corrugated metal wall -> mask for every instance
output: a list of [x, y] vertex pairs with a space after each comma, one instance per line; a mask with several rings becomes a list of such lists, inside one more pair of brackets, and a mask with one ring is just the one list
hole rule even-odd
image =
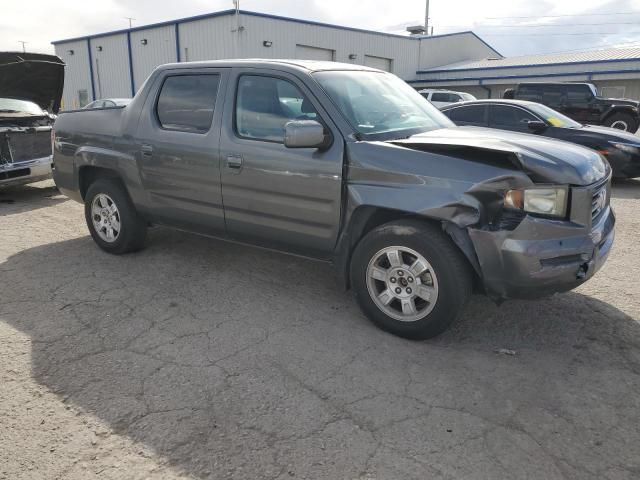
[[[180, 42], [182, 58], [191, 61], [230, 58], [297, 58], [296, 45], [302, 45], [335, 51], [334, 60], [340, 62], [364, 64], [365, 55], [387, 58], [393, 61], [393, 73], [405, 78], [414, 77], [417, 63], [419, 42], [413, 39], [370, 33], [355, 32], [342, 29], [246, 15], [241, 15], [240, 23], [243, 28], [238, 34], [235, 16], [216, 17], [180, 24]], [[271, 47], [264, 47], [264, 41], [271, 42]], [[351, 54], [356, 55], [355, 61], [348, 58]]]
[[[155, 28], [131, 32], [131, 43], [133, 63], [134, 81], [135, 89], [139, 88], [154, 69], [159, 65], [175, 62], [177, 61], [177, 57], [175, 35], [175, 26], [164, 26]], [[146, 39], [146, 45], [142, 44]]]
[[[364, 65], [376, 58], [378, 64], [405, 79], [415, 78], [417, 68], [438, 62], [443, 58], [470, 60], [486, 56], [491, 50], [474, 36], [466, 34], [420, 40], [413, 38], [361, 31], [253, 14], [240, 15], [241, 28], [238, 32], [235, 15], [226, 14], [212, 17], [179, 21], [178, 40], [180, 61], [212, 60], [230, 58], [295, 58], [300, 56], [300, 45], [332, 51], [334, 61]], [[131, 96], [132, 87], [137, 90], [157, 65], [177, 61], [176, 28], [174, 23], [132, 30], [130, 34], [132, 76], [130, 72], [128, 35], [126, 31], [90, 38], [92, 58], [95, 98]], [[68, 64], [64, 97], [67, 108], [77, 107], [78, 91], [84, 88], [91, 94], [88, 54], [81, 55], [80, 50], [86, 51], [87, 39], [55, 44], [56, 51]], [[63, 52], [71, 48], [78, 52], [71, 60]], [[271, 42], [270, 47], [264, 46], [265, 41]]]
[[119, 34], [94, 39], [91, 41], [95, 90], [96, 98], [114, 98], [131, 97], [131, 87], [128, 55], [127, 38], [125, 34]]
[[85, 94], [87, 100], [91, 101], [92, 96], [89, 69], [89, 57], [86, 40], [81, 40], [58, 45], [57, 44], [55, 49], [56, 53], [66, 64], [66, 70], [62, 109], [77, 109], [83, 106], [80, 101]]

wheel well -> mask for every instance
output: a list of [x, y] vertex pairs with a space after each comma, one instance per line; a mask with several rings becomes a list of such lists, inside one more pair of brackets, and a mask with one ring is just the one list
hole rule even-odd
[[354, 250], [363, 237], [378, 226], [397, 220], [417, 220], [441, 228], [447, 234], [463, 255], [474, 273], [474, 284], [479, 278], [479, 273], [474, 251], [469, 247], [470, 241], [466, 244], [461, 240], [459, 235], [454, 235], [450, 228], [446, 228], [445, 222], [415, 214], [391, 209], [372, 207], [361, 207], [354, 212], [350, 225], [347, 244], [341, 246], [342, 252], [338, 258], [340, 270], [344, 280], [344, 285], [346, 289], [350, 288], [349, 274], [351, 258]]
[[122, 183], [122, 182], [118, 174], [112, 170], [105, 168], [90, 166], [86, 166], [79, 169], [79, 182], [80, 192], [83, 200], [91, 184], [100, 178], [107, 178], [114, 179]]
[[623, 114], [632, 117], [634, 121], [638, 121], [633, 111], [629, 108], [615, 108], [608, 112], [605, 116], [603, 120], [606, 120], [615, 115]]

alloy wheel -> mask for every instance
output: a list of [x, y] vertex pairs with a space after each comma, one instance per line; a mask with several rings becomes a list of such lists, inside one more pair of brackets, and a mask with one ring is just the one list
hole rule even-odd
[[390, 317], [403, 322], [415, 322], [425, 317], [432, 311], [436, 304], [439, 290], [437, 277], [431, 265], [421, 254], [407, 247], [391, 246], [378, 251], [372, 258], [368, 265], [366, 273], [366, 283], [369, 294], [378, 308]]

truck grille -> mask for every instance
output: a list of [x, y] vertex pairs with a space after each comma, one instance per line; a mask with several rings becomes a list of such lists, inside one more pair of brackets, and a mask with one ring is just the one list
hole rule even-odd
[[592, 196], [591, 211], [592, 220], [596, 220], [606, 208], [608, 205], [609, 201], [608, 182], [597, 187]]
[[51, 150], [50, 129], [42, 129], [42, 130], [18, 132], [10, 132], [0, 133], [0, 163], [16, 163], [46, 157], [52, 154]]

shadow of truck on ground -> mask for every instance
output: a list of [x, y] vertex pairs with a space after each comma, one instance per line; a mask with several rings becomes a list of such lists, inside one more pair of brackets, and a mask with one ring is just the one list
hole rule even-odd
[[[361, 316], [349, 293], [341, 292], [329, 266], [296, 258], [159, 229], [152, 231], [149, 247], [139, 254], [117, 257], [100, 252], [88, 237], [41, 246], [16, 254], [0, 265], [1, 284], [0, 319], [31, 337], [33, 377], [68, 403], [107, 422], [113, 430], [153, 449], [177, 468], [197, 478], [476, 478], [605, 478], [613, 471], [630, 478], [640, 471], [640, 327], [636, 321], [610, 305], [574, 292], [535, 302], [508, 302], [499, 308], [480, 296], [473, 298], [464, 315], [445, 335], [428, 342], [409, 342], [380, 332]], [[515, 350], [516, 356], [495, 354], [500, 347]]]

